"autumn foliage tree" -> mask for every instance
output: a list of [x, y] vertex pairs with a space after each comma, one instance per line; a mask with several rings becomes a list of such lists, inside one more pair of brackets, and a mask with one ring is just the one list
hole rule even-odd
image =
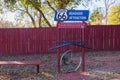
[[93, 11], [90, 16], [89, 19], [89, 24], [92, 25], [99, 25], [101, 23], [100, 20], [101, 22], [100, 18], [100, 14], [98, 10], [98, 9], [94, 11]]
[[[98, 6], [97, 5], [94, 8], [95, 11], [97, 9], [99, 11], [99, 20], [100, 20], [100, 23], [101, 25], [107, 25], [108, 23], [107, 23], [108, 21], [107, 21], [108, 12], [111, 6], [113, 6], [117, 2], [117, 0], [82, 0], [84, 4], [81, 5], [84, 5], [86, 8], [90, 9], [91, 7], [90, 6], [93, 6], [94, 4], [98, 4]], [[95, 13], [92, 13], [92, 15]], [[97, 8], [95, 9], [95, 8]], [[99, 3], [99, 4], [98, 3]], [[101, 5], [100, 5], [101, 4]], [[96, 15], [96, 14], [95, 15]], [[95, 24], [95, 23], [94, 24]]]
[[108, 21], [108, 24], [111, 25], [117, 25], [115, 24], [120, 25], [120, 4], [119, 4], [117, 5], [116, 5], [112, 7], [111, 8], [107, 17]]

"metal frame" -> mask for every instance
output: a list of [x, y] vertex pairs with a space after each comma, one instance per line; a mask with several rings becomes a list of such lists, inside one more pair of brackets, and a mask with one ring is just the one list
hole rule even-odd
[[[82, 28], [82, 39], [80, 39], [84, 41], [85, 39], [85, 28], [87, 27], [87, 23], [85, 22], [78, 22], [81, 24], [80, 27], [75, 27], [75, 28], [80, 28]], [[82, 70], [84, 73], [85, 69], [85, 50], [86, 49], [82, 48]], [[58, 71], [60, 74], [60, 49], [57, 49], [58, 59]], [[60, 23], [65, 23], [63, 22], [57, 22], [57, 35], [58, 33], [57, 40], [61, 39], [60, 38], [60, 32], [59, 34]], [[68, 27], [61, 27], [64, 28], [74, 28], [72, 27], [66, 26]], [[75, 23], [74, 21], [73, 23]]]

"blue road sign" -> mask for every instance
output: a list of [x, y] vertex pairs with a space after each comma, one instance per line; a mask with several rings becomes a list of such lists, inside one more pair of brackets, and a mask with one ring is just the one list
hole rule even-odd
[[54, 20], [57, 21], [87, 21], [89, 16], [89, 10], [69, 10], [61, 9], [56, 11], [55, 10], [55, 15]]

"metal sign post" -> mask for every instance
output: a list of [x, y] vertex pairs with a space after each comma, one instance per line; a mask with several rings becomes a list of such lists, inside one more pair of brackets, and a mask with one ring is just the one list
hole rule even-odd
[[[60, 49], [57, 49], [58, 61], [58, 73], [60, 73]], [[59, 30], [59, 28], [57, 28], [57, 33], [58, 34], [57, 39], [58, 41], [60, 39]], [[57, 27], [59, 26], [59, 21], [57, 24]]]
[[[58, 34], [57, 38], [59, 41], [60, 37], [59, 28], [82, 28], [82, 39], [84, 42], [85, 38], [84, 32], [86, 31], [84, 31], [87, 26], [87, 23], [83, 22], [88, 20], [89, 12], [88, 10], [66, 10], [62, 9], [60, 10], [55, 11], [55, 15], [54, 20], [57, 21], [58, 21], [57, 24], [57, 33], [58, 31], [57, 35]], [[85, 51], [83, 47], [82, 50], [82, 71], [85, 71]], [[57, 50], [58, 56], [58, 71], [60, 74], [60, 49]], [[83, 21], [81, 22], [62, 22], [64, 21]]]
[[[85, 69], [85, 50], [86, 49], [82, 48], [82, 70], [84, 73]], [[83, 22], [84, 25], [80, 28], [82, 28], [82, 39], [84, 42], [85, 38], [85, 26], [87, 26], [87, 23]]]

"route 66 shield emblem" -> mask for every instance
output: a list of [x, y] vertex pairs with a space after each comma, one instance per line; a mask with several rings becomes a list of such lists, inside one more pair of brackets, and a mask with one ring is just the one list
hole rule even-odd
[[57, 10], [56, 19], [59, 21], [64, 21], [68, 19], [67, 10], [65, 9], [59, 9], [61, 10]]

